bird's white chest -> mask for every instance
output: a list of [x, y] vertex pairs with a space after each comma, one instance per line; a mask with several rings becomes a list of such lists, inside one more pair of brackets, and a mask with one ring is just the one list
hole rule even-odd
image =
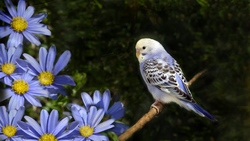
[[171, 92], [168, 90], [167, 90], [164, 92], [155, 87], [156, 86], [147, 85], [150, 92], [155, 100], [161, 101], [163, 103], [169, 103], [173, 101], [176, 101], [176, 98], [172, 96]]

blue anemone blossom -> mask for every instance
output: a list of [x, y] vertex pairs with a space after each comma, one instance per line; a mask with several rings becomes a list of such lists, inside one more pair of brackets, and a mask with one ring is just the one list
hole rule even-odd
[[8, 108], [9, 110], [13, 109], [17, 109], [25, 104], [26, 101], [31, 104], [35, 106], [41, 107], [42, 106], [39, 99], [36, 97], [48, 97], [48, 92], [41, 87], [38, 81], [32, 79], [35, 77], [31, 75], [30, 74], [26, 72], [21, 74], [15, 75], [12, 76], [13, 80], [9, 83], [6, 84], [12, 88], [8, 88], [4, 89], [3, 95], [1, 99], [0, 98], [0, 102], [8, 98], [10, 98], [9, 105], [8, 103]]
[[[24, 53], [23, 55], [26, 60], [26, 61], [21, 60], [17, 60], [18, 65], [24, 70], [29, 70], [28, 72], [36, 77], [40, 83], [41, 86], [49, 91], [50, 96], [52, 99], [56, 99], [58, 93], [63, 94], [61, 95], [66, 95], [66, 91], [63, 85], [70, 85], [74, 86], [75, 84], [74, 80], [69, 76], [67, 75], [58, 75], [58, 74], [68, 63], [70, 59], [71, 55], [71, 54], [68, 50], [64, 51], [62, 55], [61, 54], [58, 60], [54, 65], [56, 54], [56, 47], [54, 46], [50, 46], [48, 53], [47, 50], [43, 47], [41, 47], [39, 51], [39, 63], [37, 62], [35, 58], [34, 58], [28, 54]], [[28, 64], [26, 62], [27, 60]]]
[[3, 140], [7, 141], [22, 140], [21, 137], [23, 135], [21, 131], [19, 129], [16, 122], [21, 121], [21, 120], [24, 114], [24, 110], [25, 110], [24, 106], [21, 106], [17, 111], [16, 109], [8, 111], [7, 110], [5, 106], [1, 106], [0, 109], [0, 139], [1, 141]]
[[[79, 122], [75, 121], [69, 124], [69, 119], [70, 121], [71, 117], [66, 117], [61, 120], [58, 120], [59, 115], [57, 110], [52, 110], [50, 114], [45, 110], [42, 110], [40, 114], [40, 124], [32, 118], [28, 116], [24, 116], [24, 117], [27, 122], [20, 121], [17, 123], [19, 127], [24, 133], [24, 140], [35, 141], [49, 141], [47, 140], [54, 141], [69, 141], [74, 139], [74, 137], [72, 134], [78, 127]], [[70, 127], [67, 129], [68, 125]]]
[[90, 106], [89, 111], [88, 111], [84, 108], [78, 109], [74, 106], [72, 106], [71, 109], [73, 118], [77, 121], [79, 122], [79, 126], [76, 131], [75, 129], [74, 135], [76, 136], [75, 140], [80, 141], [92, 141], [90, 140], [97, 141], [107, 141], [109, 140], [107, 136], [103, 135], [102, 133], [114, 127], [115, 126], [111, 124], [113, 124], [115, 120], [113, 119], [109, 119], [105, 121], [101, 122], [103, 119], [105, 113], [103, 109], [98, 109], [94, 106]]
[[7, 84], [11, 82], [12, 78], [10, 77], [18, 73], [22, 73], [23, 71], [24, 70], [20, 69], [16, 63], [16, 59], [20, 58], [20, 57], [22, 53], [23, 48], [21, 44], [16, 47], [10, 47], [7, 51], [4, 44], [0, 44], [0, 80], [5, 83]]
[[36, 44], [38, 46], [41, 44], [39, 40], [34, 34], [52, 35], [51, 34], [46, 25], [40, 23], [43, 19], [47, 17], [47, 13], [42, 13], [32, 16], [34, 13], [34, 7], [30, 6], [27, 7], [27, 10], [26, 8], [26, 4], [25, 0], [19, 0], [18, 4], [17, 9], [15, 7], [11, 1], [12, 0], [6, 0], [4, 1], [9, 13], [4, 13], [4, 12], [0, 10], [0, 20], [8, 24], [5, 26], [0, 26], [0, 38], [10, 35], [7, 43], [7, 47], [17, 47], [18, 45], [23, 43], [23, 37], [24, 37], [29, 41], [32, 43]]

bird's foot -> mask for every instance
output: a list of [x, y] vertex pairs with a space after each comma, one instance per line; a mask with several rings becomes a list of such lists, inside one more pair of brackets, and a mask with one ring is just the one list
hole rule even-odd
[[165, 105], [164, 104], [157, 100], [151, 105], [151, 108], [154, 108], [156, 111], [158, 115], [161, 111], [158, 107], [161, 106]]

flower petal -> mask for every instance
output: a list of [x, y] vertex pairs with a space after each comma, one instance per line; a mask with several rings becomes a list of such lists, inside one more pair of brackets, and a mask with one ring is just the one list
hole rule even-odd
[[[90, 114], [88, 118], [89, 118], [88, 121], [89, 119], [88, 123], [91, 123], [90, 126], [94, 127], [98, 125], [103, 118], [105, 111], [104, 113], [103, 109], [96, 110], [98, 109], [94, 106], [91, 106], [90, 109], [90, 113], [88, 114]], [[93, 111], [92, 114], [91, 116], [91, 111]]]
[[4, 82], [5, 84], [10, 86], [12, 82], [12, 80], [13, 80], [11, 76], [14, 74], [10, 75], [6, 75], [4, 78]]
[[23, 35], [21, 33], [12, 31], [9, 37], [7, 44], [7, 48], [13, 47], [17, 47], [20, 43], [21, 45], [23, 41]]
[[13, 117], [12, 125], [17, 125], [17, 123], [19, 120], [20, 122], [24, 114], [25, 108], [24, 106], [21, 106], [16, 113], [14, 119]]
[[79, 125], [82, 125], [83, 123], [81, 115], [79, 114], [79, 110], [74, 106], [72, 106], [71, 109], [72, 115], [74, 119], [74, 120], [79, 122]]
[[69, 126], [69, 130], [63, 134], [56, 138], [59, 140], [60, 140], [68, 136], [70, 138], [72, 138], [74, 133], [72, 132], [75, 132], [78, 127], [79, 123], [80, 122], [76, 121], [72, 122]]
[[105, 111], [106, 113], [109, 107], [110, 101], [111, 94], [110, 96], [110, 92], [111, 91], [107, 90], [103, 93], [102, 99], [103, 105], [103, 107]]
[[53, 130], [53, 132], [51, 132], [52, 134], [58, 137], [60, 135], [64, 132], [69, 122], [70, 118], [68, 117], [63, 118], [60, 122], [58, 122], [56, 126]]
[[[13, 93], [11, 89], [10, 88], [6, 88], [8, 89], [0, 90], [1, 95], [0, 93], [0, 102], [7, 99], [13, 95]], [[8, 105], [10, 105], [9, 103]]]
[[115, 126], [111, 124], [116, 120], [112, 119], [108, 119], [110, 120], [107, 120], [101, 123], [95, 127], [94, 133], [99, 133], [106, 130], [110, 129]]
[[36, 122], [38, 121], [36, 121], [32, 118], [28, 116], [24, 116], [24, 117], [27, 122], [34, 130], [35, 131], [40, 135], [44, 134], [44, 133], [41, 128], [39, 124]]
[[25, 11], [26, 5], [26, 4], [24, 0], [19, 0], [17, 10], [17, 16], [21, 16], [22, 17]]
[[108, 137], [104, 135], [98, 134], [94, 134], [92, 135], [88, 138], [94, 141], [109, 141]]
[[24, 17], [26, 20], [30, 18], [34, 13], [34, 7], [32, 6], [28, 6], [22, 17]]
[[108, 115], [112, 115], [110, 116], [115, 119], [119, 119], [123, 117], [125, 113], [125, 108], [123, 106], [122, 102], [115, 102], [107, 112]]
[[[0, 79], [6, 76], [6, 74], [2, 72], [0, 72]], [[8, 85], [8, 84], [7, 83], [7, 85]]]
[[[10, 59], [10, 62], [15, 63], [16, 63], [16, 59], [19, 58], [20, 58], [21, 55], [23, 50], [23, 46], [21, 44], [17, 46], [13, 54]], [[9, 54], [8, 56], [10, 56]]]
[[31, 55], [24, 53], [23, 55], [26, 60], [30, 63], [32, 67], [34, 67], [35, 70], [40, 73], [41, 71], [42, 73], [42, 71], [39, 64], [38, 63]]
[[7, 63], [8, 62], [8, 58], [7, 51], [4, 45], [5, 44], [0, 44], [0, 56], [2, 60], [2, 63]]
[[48, 53], [47, 57], [46, 60], [47, 58], [46, 63], [46, 70], [52, 72], [54, 74], [52, 70], [54, 66], [53, 67], [56, 55], [56, 47], [54, 45], [50, 47]]
[[16, 17], [17, 16], [17, 12], [15, 8], [15, 7], [11, 1], [12, 0], [5, 0], [5, 5], [6, 5], [9, 12], [12, 17]]
[[65, 51], [64, 52], [59, 58], [57, 62], [54, 67], [53, 74], [56, 75], [67, 65], [70, 59], [71, 55], [71, 53], [67, 50]]
[[[31, 33], [37, 34], [41, 34], [50, 36], [51, 35], [51, 31], [48, 29], [47, 25], [41, 24], [37, 24], [29, 26], [26, 30]], [[30, 23], [28, 24], [32, 24], [34, 23]]]
[[101, 101], [101, 95], [100, 91], [96, 90], [93, 95], [93, 103], [96, 104]]
[[40, 99], [34, 98], [36, 97], [29, 95], [31, 94], [25, 93], [27, 94], [24, 94], [25, 99], [31, 104], [35, 106], [40, 107], [42, 106], [39, 100]]
[[32, 43], [38, 46], [41, 44], [39, 40], [36, 36], [31, 33], [27, 31], [24, 31], [22, 32], [23, 34], [26, 38], [28, 40]]
[[28, 21], [28, 22], [33, 24], [34, 23], [38, 23], [42, 21], [43, 19], [47, 17], [47, 13], [41, 13], [37, 14], [31, 17]]
[[27, 139], [29, 137], [29, 136], [36, 139], [37, 139], [41, 136], [39, 135], [40, 133], [35, 132], [37, 131], [33, 132], [32, 131], [36, 130], [33, 128], [33, 124], [32, 126], [22, 121], [18, 121], [17, 124], [20, 129], [25, 133], [23, 134], [27, 134], [28, 136], [28, 137], [26, 136]]
[[113, 123], [114, 127], [109, 130], [109, 131], [113, 132], [119, 136], [120, 135], [124, 132], [130, 127], [122, 123], [116, 122], [115, 122]]
[[0, 134], [0, 139], [4, 141], [7, 139], [9, 138], [5, 135], [3, 134]]
[[39, 57], [40, 69], [41, 67], [42, 71], [46, 71], [46, 67], [44, 66], [46, 66], [47, 54], [47, 50], [43, 47], [41, 47], [39, 51]]
[[0, 20], [1, 20], [9, 24], [11, 23], [12, 19], [11, 17], [0, 10]]
[[17, 71], [19, 70], [20, 72], [20, 69], [25, 72], [29, 72], [30, 74], [35, 76], [36, 75], [40, 73], [36, 71], [38, 70], [34, 69], [34, 67], [33, 67], [25, 60], [24, 60], [17, 58], [16, 61], [17, 66], [19, 67]]
[[51, 94], [59, 93], [65, 96], [67, 95], [66, 90], [63, 86], [54, 84], [51, 84], [53, 85], [49, 85], [53, 87], [54, 88], [48, 88], [48, 90], [50, 93]]
[[2, 38], [8, 35], [12, 32], [12, 28], [11, 30], [10, 26], [3, 26], [1, 27], [0, 28], [0, 38]]
[[0, 121], [1, 125], [5, 126], [5, 125], [9, 124], [9, 122], [7, 110], [5, 106], [1, 106], [0, 109], [0, 117], [1, 115]]
[[60, 85], [68, 85], [75, 86], [76, 85], [74, 81], [70, 76], [66, 75], [62, 75], [60, 76], [56, 76], [54, 82], [55, 84]]
[[48, 119], [49, 115], [47, 111], [46, 110], [42, 110], [40, 114], [40, 121], [41, 129], [45, 134], [47, 131], [47, 129], [49, 125], [46, 123], [48, 123]]
[[55, 129], [58, 121], [58, 111], [54, 110], [51, 111], [53, 112], [51, 112], [49, 117], [48, 124], [49, 125], [48, 128], [48, 133], [52, 133], [54, 129]]
[[8, 110], [17, 109], [22, 106], [24, 105], [24, 97], [17, 94], [13, 94], [11, 98], [10, 99], [8, 106]]
[[89, 94], [85, 92], [82, 92], [81, 95], [81, 97], [86, 108], [87, 109], [89, 109], [89, 106], [93, 104], [93, 101]]

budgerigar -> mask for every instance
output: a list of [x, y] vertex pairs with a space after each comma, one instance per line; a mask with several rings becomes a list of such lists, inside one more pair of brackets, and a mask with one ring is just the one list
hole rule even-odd
[[217, 120], [211, 115], [197, 104], [193, 98], [189, 89], [187, 85], [187, 82], [179, 65], [176, 61], [164, 48], [158, 41], [148, 38], [143, 38], [138, 41], [135, 46], [136, 50], [136, 55], [138, 59], [140, 67], [140, 71], [143, 78], [150, 92], [156, 101], [155, 103], [160, 103], [164, 104], [174, 102], [187, 109], [187, 110], [191, 110], [203, 117], [206, 117], [213, 121]]

